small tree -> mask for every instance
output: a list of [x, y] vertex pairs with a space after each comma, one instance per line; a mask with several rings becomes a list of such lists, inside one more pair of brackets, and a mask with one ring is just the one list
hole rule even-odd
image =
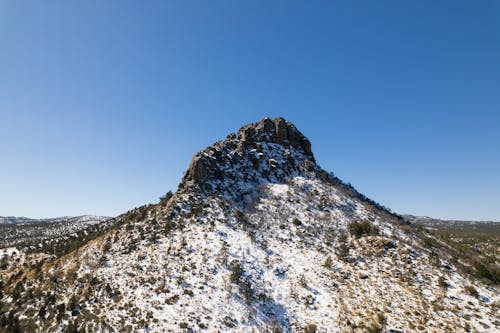
[[331, 268], [333, 264], [333, 261], [331, 257], [332, 256], [328, 256], [325, 260], [323, 264], [323, 268], [324, 267], [328, 269], [332, 269]]
[[173, 195], [174, 194], [170, 191], [168, 191], [165, 195], [160, 197], [160, 205], [166, 205], [166, 204], [170, 199]]
[[338, 245], [336, 248], [336, 253], [339, 259], [345, 261], [347, 261], [349, 254], [349, 252], [348, 237], [346, 232], [342, 230], [343, 231], [340, 231], [337, 239], [338, 243]]
[[246, 221], [245, 214], [240, 210], [236, 210], [234, 214], [236, 219], [239, 223], [245, 223]]
[[231, 282], [237, 284], [239, 283], [241, 278], [243, 274], [243, 268], [241, 263], [237, 260], [233, 260], [230, 264], [230, 271], [231, 269], [230, 280]]
[[438, 280], [438, 284], [442, 289], [446, 290], [448, 288], [448, 284], [443, 276], [439, 276]]
[[301, 274], [299, 278], [299, 284], [302, 288], [306, 288], [308, 287], [307, 280], [304, 274]]
[[221, 262], [225, 265], [227, 265], [227, 261], [229, 252], [229, 246], [227, 242], [225, 241], [223, 241], [218, 257]]

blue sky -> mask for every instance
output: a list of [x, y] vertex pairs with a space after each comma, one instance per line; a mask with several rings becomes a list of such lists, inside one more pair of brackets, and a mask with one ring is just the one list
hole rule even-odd
[[318, 163], [370, 197], [396, 211], [443, 218], [500, 219], [500, 3], [496, 1], [453, 1], [4, 1], [0, 5], [0, 215], [39, 217], [87, 214], [116, 215], [134, 207], [156, 201], [167, 189], [175, 190], [194, 153], [247, 123], [269, 116], [282, 116], [292, 121], [311, 140]]

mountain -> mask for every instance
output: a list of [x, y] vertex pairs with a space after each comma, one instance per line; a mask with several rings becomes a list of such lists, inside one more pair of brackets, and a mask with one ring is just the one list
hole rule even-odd
[[[420, 230], [386, 208], [367, 198], [316, 164], [309, 140], [290, 122], [282, 118], [267, 119], [248, 125], [195, 155], [176, 192], [165, 195], [159, 203], [137, 208], [106, 222], [107, 226], [81, 246], [56, 258], [48, 258], [42, 253], [27, 253], [20, 249], [5, 248], [1, 272], [3, 288], [0, 322], [5, 331], [48, 332], [372, 332], [490, 332], [500, 329], [498, 317], [499, 289], [494, 281], [475, 277], [474, 267], [455, 256], [446, 243]], [[21, 271], [16, 262], [28, 264]]]
[[31, 218], [10, 216], [4, 217], [0, 216], [0, 225], [6, 225], [4, 224], [15, 225], [39, 224], [50, 223], [55, 223], [70, 222], [74, 224], [86, 225], [90, 225], [98, 223], [102, 221], [111, 218], [109, 217], [89, 215], [83, 215], [81, 216], [68, 216], [52, 218], [35, 219]]
[[500, 230], [500, 222], [489, 221], [471, 220], [446, 220], [438, 219], [426, 216], [417, 216], [406, 214], [407, 215], [402, 215], [403, 219], [409, 223], [422, 225], [430, 227], [451, 227], [455, 228], [476, 229], [495, 229]]

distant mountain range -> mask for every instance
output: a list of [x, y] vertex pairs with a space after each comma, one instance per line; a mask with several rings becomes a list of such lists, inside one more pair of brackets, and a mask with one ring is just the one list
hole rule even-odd
[[83, 216], [36, 219], [21, 217], [0, 217], [0, 247], [15, 246], [33, 246], [33, 244], [44, 242], [56, 242], [63, 238], [69, 237], [109, 219], [109, 217], [86, 215]]
[[500, 222], [490, 221], [466, 220], [447, 220], [437, 219], [425, 216], [402, 215], [405, 221], [414, 224], [418, 224], [423, 225], [428, 227], [439, 228], [453, 228], [457, 229], [478, 230], [483, 230], [481, 231], [490, 230], [500, 230]]
[[62, 222], [67, 223], [92, 224], [96, 224], [111, 217], [96, 216], [92, 215], [83, 215], [81, 216], [68, 216], [52, 218], [48, 218], [36, 219], [23, 217], [5, 216], [0, 216], [0, 224], [21, 225], [29, 224], [54, 223], [58, 223]]

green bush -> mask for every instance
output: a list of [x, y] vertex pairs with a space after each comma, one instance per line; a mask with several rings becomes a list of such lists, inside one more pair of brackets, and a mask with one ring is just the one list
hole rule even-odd
[[349, 256], [349, 247], [347, 234], [345, 231], [341, 230], [339, 234], [337, 239], [338, 245], [336, 248], [336, 253], [339, 259], [343, 261], [347, 261]]
[[348, 226], [349, 233], [353, 236], [357, 238], [359, 238], [363, 236], [372, 235], [377, 235], [379, 234], [379, 230], [377, 226], [372, 225], [370, 222], [365, 220], [366, 221], [356, 222], [358, 221], [351, 222]]

